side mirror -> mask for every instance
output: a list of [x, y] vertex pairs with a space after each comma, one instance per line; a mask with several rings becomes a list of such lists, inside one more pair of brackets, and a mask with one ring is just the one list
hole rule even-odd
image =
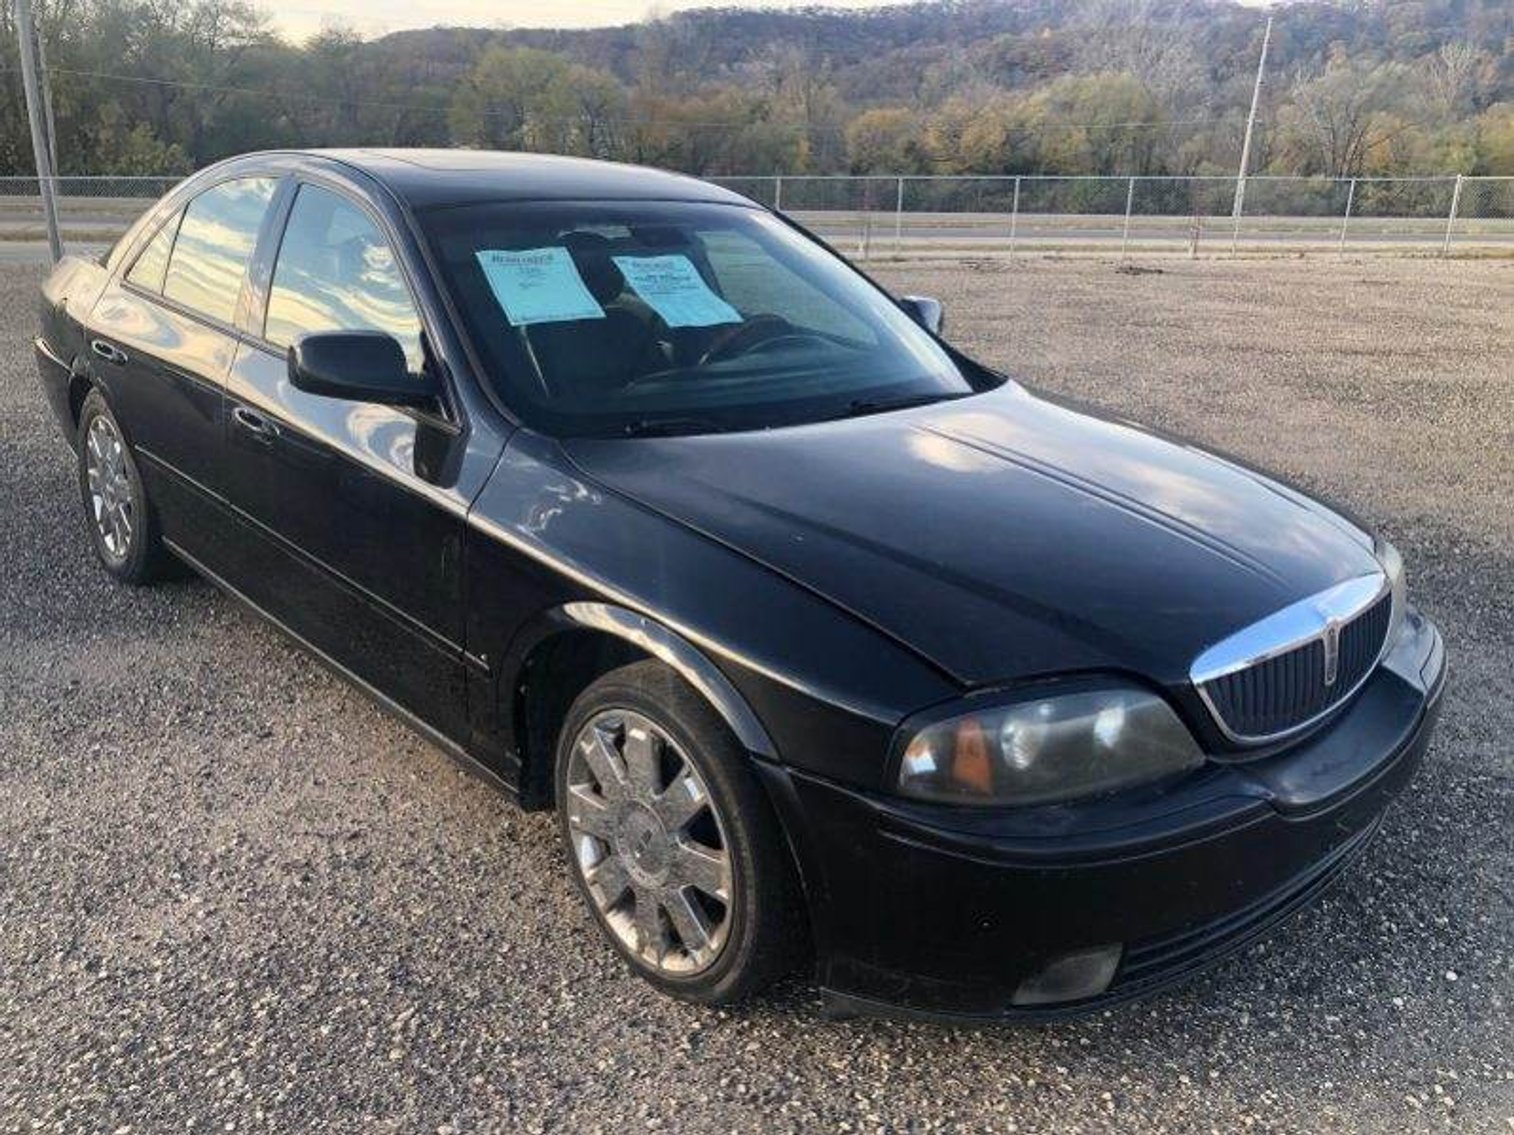
[[944, 304], [938, 299], [926, 296], [909, 295], [898, 298], [898, 306], [920, 325], [933, 334], [940, 336], [944, 325]]
[[429, 373], [413, 374], [408, 369], [403, 349], [391, 335], [376, 331], [315, 332], [301, 336], [288, 350], [288, 373], [292, 386], [307, 393], [345, 400], [404, 406], [430, 406], [438, 399], [439, 388]]

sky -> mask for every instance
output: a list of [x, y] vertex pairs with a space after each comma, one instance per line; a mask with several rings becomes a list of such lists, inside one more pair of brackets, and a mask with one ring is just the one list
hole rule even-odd
[[[274, 27], [290, 39], [301, 40], [329, 24], [348, 27], [368, 38], [403, 29], [447, 25], [485, 27], [580, 27], [621, 25], [690, 8], [724, 6], [783, 8], [807, 6], [817, 0], [555, 0], [442, 0], [438, 3], [409, 0], [307, 0], [308, 6], [262, 3]], [[819, 0], [824, 6], [854, 9], [886, 6], [877, 0]]]

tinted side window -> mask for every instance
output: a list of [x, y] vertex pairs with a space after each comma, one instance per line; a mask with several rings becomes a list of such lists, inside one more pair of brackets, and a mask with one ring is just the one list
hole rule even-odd
[[129, 281], [152, 292], [160, 292], [163, 286], [165, 273], [176, 233], [183, 215], [181, 211], [176, 213], [164, 223], [139, 256], [126, 277]]
[[245, 271], [254, 249], [257, 234], [277, 183], [273, 178], [244, 178], [222, 183], [202, 193], [187, 206], [169, 262], [163, 292], [164, 296], [228, 324], [232, 322]]
[[283, 348], [304, 333], [337, 330], [375, 330], [389, 333], [400, 342], [412, 371], [421, 369], [420, 323], [392, 249], [365, 211], [338, 194], [309, 184], [301, 186], [292, 208], [275, 265], [265, 324], [265, 338]]

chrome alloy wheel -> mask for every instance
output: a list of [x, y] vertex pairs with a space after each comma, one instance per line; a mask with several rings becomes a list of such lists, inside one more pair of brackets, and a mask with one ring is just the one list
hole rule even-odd
[[668, 975], [695, 975], [713, 964], [727, 941], [733, 906], [731, 861], [726, 834], [702, 776], [666, 733], [642, 714], [616, 709], [598, 713], [583, 726], [574, 741], [567, 770], [565, 810], [575, 864], [599, 912], [625, 949], [644, 963]]
[[91, 515], [106, 553], [114, 561], [124, 561], [130, 553], [134, 527], [132, 483], [123, 440], [117, 428], [108, 416], [99, 413], [90, 423], [86, 436], [85, 468]]

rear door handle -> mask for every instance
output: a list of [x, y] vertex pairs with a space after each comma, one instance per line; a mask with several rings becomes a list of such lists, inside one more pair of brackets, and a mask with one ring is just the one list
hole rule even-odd
[[238, 425], [262, 442], [270, 442], [277, 436], [278, 430], [275, 424], [259, 413], [245, 406], [239, 405], [232, 409], [232, 418]]
[[93, 339], [90, 345], [92, 352], [99, 357], [115, 365], [123, 365], [128, 361], [128, 357], [124, 351], [103, 339]]

